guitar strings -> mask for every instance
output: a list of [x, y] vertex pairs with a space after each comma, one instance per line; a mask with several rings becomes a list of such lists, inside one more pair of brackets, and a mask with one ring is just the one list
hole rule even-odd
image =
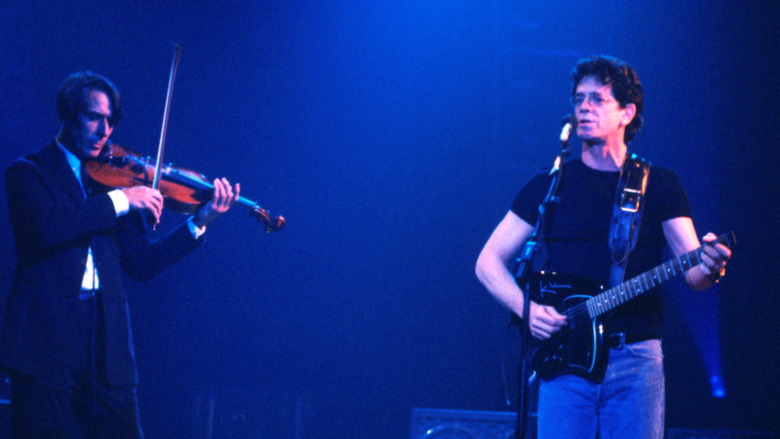
[[[673, 260], [667, 262], [627, 281], [620, 285], [597, 295], [585, 301], [566, 310], [564, 313], [568, 318], [575, 318], [589, 311], [588, 304], [600, 297], [606, 298], [607, 304], [607, 311], [620, 304], [624, 303], [639, 294], [657, 286], [663, 282], [660, 275], [670, 269], [675, 277], [677, 271], [685, 271], [685, 264], [681, 262], [686, 257], [688, 261], [689, 269], [694, 266], [693, 261], [697, 263], [701, 263], [701, 255], [702, 247]], [[630, 289], [633, 284], [636, 288], [638, 282], [638, 287], [633, 291]], [[673, 262], [678, 261], [680, 266], [677, 268]], [[619, 303], [615, 304], [613, 298], [618, 298]], [[642, 281], [644, 281], [645, 286], [642, 286]], [[629, 293], [627, 297], [626, 292]]]
[[[637, 295], [656, 287], [665, 281], [661, 276], [671, 269], [672, 275], [667, 280], [690, 268], [701, 262], [701, 256], [704, 246], [701, 247], [662, 264], [623, 283], [566, 310], [563, 314], [570, 320], [590, 311], [589, 302], [599, 301], [598, 297], [606, 298], [602, 303], [606, 300], [607, 311], [633, 298]], [[727, 234], [718, 237], [714, 242], [730, 246], [731, 242]], [[619, 303], [613, 303], [616, 297]], [[633, 284], [635, 291], [630, 290]], [[643, 280], [645, 285], [641, 286]]]

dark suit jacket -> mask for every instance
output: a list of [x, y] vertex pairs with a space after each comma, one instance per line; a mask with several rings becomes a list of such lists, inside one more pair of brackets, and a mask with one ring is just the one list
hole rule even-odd
[[108, 385], [127, 385], [136, 383], [135, 365], [127, 299], [122, 283], [123, 271], [136, 281], [148, 280], [199, 245], [184, 224], [158, 240], [152, 241], [148, 238], [146, 218], [136, 210], [117, 219], [111, 198], [105, 193], [84, 198], [77, 180], [58, 146], [53, 140], [49, 145], [25, 157], [16, 160], [6, 171], [6, 186], [18, 260], [7, 304], [7, 315], [0, 341], [0, 365], [20, 373], [58, 375], [73, 352], [74, 327], [69, 304], [78, 295], [84, 273], [88, 246], [92, 245], [94, 259], [100, 281], [105, 329], [104, 360]]

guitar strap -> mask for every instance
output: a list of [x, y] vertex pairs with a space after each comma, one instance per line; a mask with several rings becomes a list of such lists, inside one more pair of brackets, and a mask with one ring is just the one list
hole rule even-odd
[[616, 193], [609, 235], [609, 245], [612, 257], [612, 267], [610, 277], [610, 286], [614, 287], [623, 282], [629, 254], [635, 246], [638, 238], [644, 204], [644, 197], [650, 170], [650, 163], [635, 154], [629, 154], [626, 159], [622, 168]]

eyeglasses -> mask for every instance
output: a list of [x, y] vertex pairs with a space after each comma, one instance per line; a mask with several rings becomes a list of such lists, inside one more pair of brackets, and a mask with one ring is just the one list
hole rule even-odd
[[578, 94], [570, 98], [570, 103], [576, 108], [580, 107], [587, 101], [596, 107], [600, 107], [606, 103], [610, 101], [617, 101], [610, 97], [606, 97], [601, 95], [597, 93], [591, 93], [589, 94]]

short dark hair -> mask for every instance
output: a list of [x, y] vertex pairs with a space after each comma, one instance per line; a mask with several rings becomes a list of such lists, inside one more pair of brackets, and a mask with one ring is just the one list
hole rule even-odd
[[643, 125], [642, 113], [643, 109], [643, 89], [635, 70], [622, 60], [607, 55], [593, 55], [593, 56], [579, 60], [572, 71], [571, 77], [573, 84], [573, 94], [576, 93], [576, 89], [581, 80], [586, 77], [596, 77], [602, 84], [611, 85], [613, 95], [623, 109], [628, 104], [634, 104], [636, 108], [636, 114], [633, 120], [626, 128], [624, 138], [625, 143], [630, 142]]
[[60, 86], [56, 100], [58, 119], [63, 122], [73, 123], [84, 105], [84, 94], [85, 90], [93, 90], [100, 91], [106, 94], [110, 101], [111, 105], [111, 116], [109, 119], [110, 126], [115, 126], [121, 121], [122, 115], [120, 94], [117, 88], [110, 80], [103, 76], [88, 70], [75, 73], [66, 78]]

